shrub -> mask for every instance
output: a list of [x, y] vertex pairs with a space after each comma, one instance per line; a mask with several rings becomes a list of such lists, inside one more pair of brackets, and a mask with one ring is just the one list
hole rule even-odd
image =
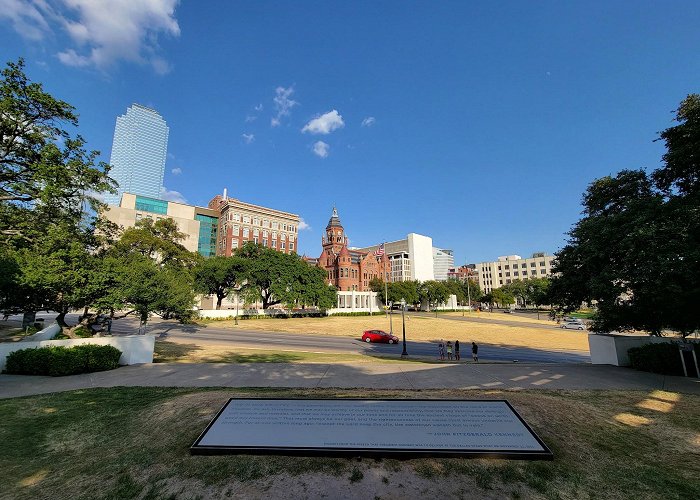
[[[354, 312], [347, 312], [335, 313], [331, 315], [333, 316], [349, 317], [356, 316], [370, 316], [370, 312], [358, 311]], [[384, 315], [386, 313], [383, 311], [373, 311], [372, 316]]]
[[118, 361], [122, 352], [112, 346], [107, 345], [103, 346], [90, 344], [85, 344], [70, 348], [59, 346], [23, 349], [10, 353], [7, 358], [6, 373], [15, 374], [60, 376], [108, 370], [118, 367]]
[[[684, 375], [679, 352], [679, 348], [677, 343], [662, 343], [654, 344], [650, 343], [642, 346], [629, 349], [628, 353], [631, 365], [635, 369], [654, 373], [670, 375]], [[696, 354], [699, 346], [695, 345]]]

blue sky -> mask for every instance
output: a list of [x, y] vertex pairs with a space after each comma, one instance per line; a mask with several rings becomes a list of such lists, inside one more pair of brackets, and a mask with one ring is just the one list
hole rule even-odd
[[309, 227], [299, 234], [299, 252], [318, 256], [321, 235], [335, 203], [352, 245], [363, 246], [403, 238], [409, 231], [432, 236], [435, 246], [453, 249], [457, 263], [491, 260], [499, 255], [557, 251], [565, 241], [565, 234], [581, 214], [580, 196], [593, 179], [626, 168], [656, 168], [664, 151], [656, 133], [673, 124], [673, 110], [688, 93], [700, 92], [700, 2], [520, 2], [229, 1], [121, 0], [0, 0], [0, 54], [2, 61], [25, 57], [29, 76], [78, 109], [81, 133], [108, 162], [116, 117], [134, 101], [157, 109], [171, 127], [165, 181], [169, 194], [203, 206], [226, 186], [229, 194], [243, 200], [299, 214]]

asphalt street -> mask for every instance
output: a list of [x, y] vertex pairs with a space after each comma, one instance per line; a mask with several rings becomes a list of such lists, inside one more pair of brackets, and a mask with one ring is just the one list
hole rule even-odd
[[[393, 345], [385, 344], [368, 344], [360, 340], [360, 331], [357, 338], [329, 336], [322, 335], [255, 331], [245, 329], [245, 321], [241, 321], [241, 326], [232, 328], [221, 328], [212, 323], [205, 325], [182, 325], [176, 322], [155, 319], [148, 322], [146, 333], [156, 335], [159, 340], [169, 340], [202, 342], [220, 345], [229, 345], [234, 348], [328, 353], [361, 354], [372, 356], [391, 357], [399, 357], [402, 352], [402, 343]], [[523, 347], [479, 344], [479, 360], [486, 361], [536, 363], [589, 363], [590, 359], [588, 352], [580, 351], [541, 350]], [[438, 358], [437, 342], [413, 341], [408, 338], [406, 347], [409, 356], [429, 357]], [[112, 335], [138, 334], [138, 320], [131, 317], [114, 320], [112, 327]], [[461, 349], [464, 361], [471, 360], [471, 343], [464, 343]], [[40, 313], [36, 317], [43, 317], [48, 323], [56, 314]], [[72, 324], [77, 322], [77, 313], [67, 316], [67, 323]], [[522, 324], [518, 322], [512, 322], [514, 327]], [[21, 315], [10, 318], [21, 320]]]

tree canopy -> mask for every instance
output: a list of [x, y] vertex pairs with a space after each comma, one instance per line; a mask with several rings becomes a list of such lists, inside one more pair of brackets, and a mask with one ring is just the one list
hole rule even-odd
[[590, 184], [583, 198], [583, 216], [570, 231], [568, 244], [557, 254], [549, 296], [552, 302], [565, 311], [577, 309], [583, 303], [595, 303], [597, 310], [592, 327], [593, 331], [644, 330], [654, 335], [661, 335], [664, 330], [674, 330], [685, 336], [700, 328], [700, 320], [693, 308], [700, 298], [700, 95], [687, 96], [676, 112], [677, 125], [659, 133], [668, 150], [663, 156], [663, 166], [649, 174], [643, 170], [624, 170], [615, 175], [597, 179]]

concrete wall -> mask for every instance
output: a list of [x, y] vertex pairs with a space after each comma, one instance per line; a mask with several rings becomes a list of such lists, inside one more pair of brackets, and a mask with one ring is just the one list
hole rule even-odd
[[152, 363], [153, 357], [155, 339], [155, 335], [135, 335], [133, 336], [107, 337], [55, 340], [40, 341], [34, 342], [24, 342], [4, 343], [0, 344], [0, 371], [4, 370], [6, 362], [7, 355], [15, 351], [23, 349], [40, 347], [59, 346], [71, 347], [77, 345], [87, 344], [102, 345], [111, 345], [120, 350], [122, 354], [119, 360], [120, 365], [126, 365], [146, 363]]
[[58, 324], [54, 322], [45, 328], [34, 334], [28, 336], [21, 339], [21, 341], [26, 342], [37, 341], [50, 340], [61, 332], [61, 328]]
[[591, 364], [605, 364], [617, 366], [629, 366], [630, 364], [628, 353], [629, 349], [651, 343], [669, 343], [677, 339], [661, 337], [643, 336], [633, 336], [602, 334], [588, 334]]
[[410, 233], [407, 238], [409, 250], [409, 254], [411, 261], [411, 279], [421, 281], [429, 281], [434, 280], [433, 255], [432, 238], [414, 233]]

